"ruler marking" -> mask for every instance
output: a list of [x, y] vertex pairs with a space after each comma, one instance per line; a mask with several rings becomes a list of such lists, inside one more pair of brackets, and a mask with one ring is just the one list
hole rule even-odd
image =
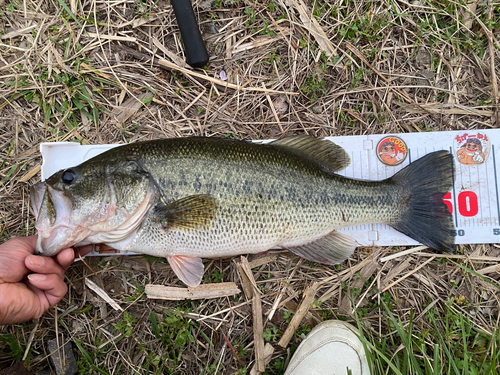
[[[452, 188], [453, 194], [454, 207], [455, 207], [454, 211], [455, 215], [455, 227], [459, 226], [458, 225], [458, 218], [457, 214], [458, 208], [456, 196], [455, 185], [455, 168], [452, 168], [452, 178], [453, 184]], [[450, 153], [453, 155], [452, 147], [450, 147]], [[454, 163], [453, 159], [452, 158], [452, 163]]]
[[[473, 176], [472, 170], [472, 166], [470, 165], [468, 166], [469, 184], [469, 189], [473, 188], [472, 187], [472, 179], [473, 181], [472, 174]], [[474, 216], [469, 222], [471, 227], [472, 227], [476, 226], [477, 222], [476, 224], [477, 219]], [[478, 183], [479, 185], [479, 180]]]
[[[492, 219], [491, 204], [490, 195], [490, 191], [489, 180], [490, 178], [488, 174], [489, 169], [488, 167], [488, 163], [484, 163], [485, 168], [486, 182], [485, 180], [486, 186], [486, 192], [487, 196], [486, 200], [487, 200], [489, 214], [489, 218], [490, 220]], [[490, 221], [490, 225], [492, 224]]]
[[494, 168], [495, 184], [496, 200], [497, 206], [498, 224], [496, 225], [500, 225], [500, 213], [499, 196], [498, 191], [497, 172], [496, 166], [495, 149], [493, 143], [492, 145], [493, 162]]

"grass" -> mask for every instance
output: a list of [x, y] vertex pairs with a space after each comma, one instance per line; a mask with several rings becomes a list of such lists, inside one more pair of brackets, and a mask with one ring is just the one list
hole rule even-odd
[[[496, 319], [492, 316], [493, 331], [482, 329], [483, 318], [477, 320], [482, 308], [457, 292], [443, 300], [429, 289], [417, 290], [413, 281], [406, 279], [401, 287], [389, 292], [379, 293], [373, 276], [366, 278], [362, 272], [355, 272], [341, 285], [348, 302], [348, 309], [353, 309], [354, 315], [341, 313], [334, 298], [324, 299], [322, 291], [312, 305], [311, 313], [320, 320], [335, 319], [348, 320], [360, 329], [362, 341], [369, 350], [368, 358], [374, 369], [373, 374], [421, 374], [430, 375], [497, 374], [500, 367], [500, 336]], [[101, 319], [98, 305], [85, 304], [83, 309], [74, 310], [68, 314], [74, 318], [72, 325], [66, 318], [59, 321], [60, 329], [72, 332], [80, 373], [101, 374], [121, 373], [182, 374], [190, 368], [199, 368], [203, 374], [234, 373], [243, 374], [248, 373], [252, 349], [247, 340], [254, 335], [240, 324], [248, 321], [248, 315], [242, 311], [237, 312], [242, 322], [228, 326], [217, 320], [196, 321], [196, 316], [204, 316], [220, 308], [218, 300], [153, 303], [144, 300], [140, 281], [129, 266], [142, 264], [141, 258], [128, 260], [120, 266], [126, 271], [130, 289], [121, 299], [122, 306], [128, 306], [123, 313], [112, 313], [105, 321]], [[435, 275], [457, 291], [471, 286], [478, 277], [476, 272], [461, 263], [440, 260], [433, 265], [433, 269], [423, 273], [422, 278]], [[9, 326], [0, 335], [0, 346], [5, 348], [0, 359], [6, 363], [14, 363], [22, 358], [26, 350], [25, 331], [28, 325]], [[306, 321], [299, 326], [287, 350], [277, 351], [266, 368], [266, 375], [283, 375], [290, 357], [312, 328], [312, 322]], [[275, 346], [294, 315], [289, 310], [285, 310], [267, 323], [263, 335], [265, 341]], [[254, 269], [254, 274], [262, 274], [262, 279], [255, 278], [260, 285], [276, 278], [276, 272], [287, 273], [285, 262]], [[217, 279], [221, 273], [219, 268], [226, 269], [228, 260], [220, 264], [211, 264], [206, 273]], [[28, 363], [39, 363], [39, 352], [44, 348], [38, 344], [29, 350]], [[406, 298], [418, 298], [424, 301], [419, 307], [404, 307]], [[151, 267], [155, 275], [160, 275], [168, 267], [163, 263], [153, 263]], [[482, 277], [491, 290], [498, 290], [498, 281]], [[455, 264], [460, 272], [452, 277], [441, 277]], [[229, 305], [241, 305], [241, 298], [235, 298]], [[304, 277], [314, 280], [316, 271]], [[229, 357], [222, 362], [220, 355], [225, 352]], [[110, 289], [111, 295], [117, 298], [117, 290]], [[117, 361], [117, 356], [126, 357], [127, 361]], [[485, 302], [485, 295], [481, 292], [480, 299]], [[269, 280], [268, 268], [273, 269]], [[368, 302], [360, 305], [363, 297]], [[103, 267], [109, 262], [99, 262]]]
[[[217, 78], [223, 70], [229, 83], [248, 89], [235, 91], [188, 73], [161, 68], [151, 57], [184, 61], [178, 25], [168, 4], [151, 0], [124, 2], [26, 0], [4, 2], [0, 15], [0, 242], [17, 235], [34, 234], [33, 218], [29, 208], [29, 187], [39, 180], [39, 142], [73, 141], [85, 144], [122, 143], [168, 137], [213, 136], [237, 139], [270, 139], [298, 133], [325, 136], [498, 128], [498, 88], [492, 82], [500, 76], [500, 4], [493, 2], [364, 0], [302, 1], [332, 44], [331, 56], [321, 51], [320, 40], [294, 7], [275, 0], [254, 1], [220, 0], [192, 2], [212, 60], [200, 73]], [[496, 245], [461, 246], [459, 259], [433, 261], [384, 292], [380, 291], [429, 258], [415, 255], [381, 263], [379, 257], [401, 249], [359, 248], [350, 260], [335, 268], [302, 261], [288, 252], [272, 251], [273, 259], [252, 270], [262, 299], [265, 342], [276, 348], [265, 374], [283, 374], [294, 350], [320, 320], [343, 319], [359, 326], [375, 369], [374, 374], [497, 374], [499, 370], [499, 274], [478, 272], [499, 261], [500, 251]], [[40, 321], [0, 328], [0, 370], [24, 359], [33, 371], [50, 368], [46, 343], [61, 333], [72, 340], [81, 374], [249, 374], [255, 359], [251, 306], [242, 294], [229, 298], [182, 302], [147, 300], [144, 291], [146, 283], [180, 286], [166, 262], [140, 257], [123, 257], [73, 265], [68, 272], [69, 293], [57, 307], [48, 311]], [[329, 279], [318, 291], [309, 315], [302, 321], [286, 349], [276, 345], [293, 318], [308, 283]], [[234, 259], [206, 261], [204, 283], [232, 281], [241, 285]], [[84, 286], [84, 276], [96, 281], [125, 311], [114, 311]], [[156, 94], [130, 113], [123, 106], [129, 99], [147, 92]], [[412, 103], [438, 105], [437, 113], [421, 113]], [[463, 114], [463, 108], [491, 111], [493, 115]], [[470, 260], [469, 255], [487, 256], [498, 261]], [[422, 72], [428, 78], [430, 88], [420, 88]], [[128, 47], [141, 53], [145, 60], [127, 52]], [[376, 271], [364, 276], [372, 261]], [[447, 113], [439, 112], [439, 105], [446, 105]], [[270, 309], [276, 304], [277, 308], [271, 320]]]
[[18, 362], [22, 360], [24, 353], [25, 346], [23, 345], [21, 340], [17, 337], [10, 333], [0, 336], [0, 340], [10, 351], [10, 359], [14, 362]]
[[[97, 97], [102, 93], [102, 84], [113, 85], [111, 81], [100, 78], [92, 72], [81, 73], [86, 65], [90, 60], [85, 58], [83, 59], [77, 58], [64, 65], [66, 70], [50, 69], [41, 65], [29, 74], [22, 67], [18, 67], [18, 73], [15, 80], [6, 81], [6, 86], [14, 88], [15, 93], [6, 97], [9, 102], [22, 99], [37, 106], [43, 114], [43, 119], [49, 132], [63, 136], [64, 132], [60, 132], [60, 128], [65, 126], [66, 130], [78, 129], [82, 120], [98, 124], [100, 111], [106, 111], [98, 105]], [[37, 81], [34, 86], [29, 77], [36, 73]], [[69, 38], [65, 43], [68, 48], [71, 41]]]
[[384, 318], [392, 331], [379, 337], [370, 332], [358, 317], [357, 323], [362, 333], [360, 337], [367, 350], [369, 362], [374, 374], [392, 374], [397, 375], [412, 374], [431, 375], [446, 374], [461, 375], [465, 374], [478, 375], [498, 375], [500, 355], [500, 335], [498, 331], [489, 334], [477, 329], [468, 317], [454, 308], [454, 299], [444, 302], [441, 310], [436, 305], [426, 312], [425, 319], [429, 328], [415, 327], [413, 309], [409, 314], [409, 320], [405, 323], [384, 304]]
[[[360, 332], [360, 338], [366, 349], [368, 359], [374, 374], [392, 374], [396, 375], [415, 374], [427, 375], [450, 374], [456, 375], [471, 374], [497, 375], [500, 371], [500, 331], [497, 324], [492, 332], [487, 332], [481, 327], [476, 318], [477, 307], [472, 304], [463, 296], [456, 296], [443, 300], [437, 300], [431, 295], [423, 295], [426, 301], [423, 311], [416, 320], [414, 310], [402, 311], [387, 292], [381, 300], [381, 320], [385, 321], [386, 332], [375, 332], [365, 324], [366, 314], [360, 314], [360, 310], [356, 310], [356, 322]], [[469, 268], [454, 262], [467, 274], [482, 277], [495, 289], [500, 288], [499, 284], [485, 278]], [[458, 288], [453, 279], [449, 281]]]

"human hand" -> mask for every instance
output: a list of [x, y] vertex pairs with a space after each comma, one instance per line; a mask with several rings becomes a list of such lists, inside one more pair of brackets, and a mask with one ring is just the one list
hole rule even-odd
[[78, 254], [84, 255], [91, 251], [91, 245], [77, 250], [69, 249], [62, 250], [55, 258], [34, 255], [37, 236], [14, 238], [0, 245], [0, 325], [18, 323], [38, 318], [46, 311], [57, 304], [67, 292], [67, 286], [64, 281], [64, 274]]
[[396, 155], [395, 154], [395, 159], [398, 161], [400, 161], [404, 159], [405, 158], [405, 154], [402, 152], [398, 151]]
[[479, 151], [476, 151], [474, 156], [472, 158], [473, 161], [478, 164], [482, 163], [484, 160], [483, 156], [481, 155]]

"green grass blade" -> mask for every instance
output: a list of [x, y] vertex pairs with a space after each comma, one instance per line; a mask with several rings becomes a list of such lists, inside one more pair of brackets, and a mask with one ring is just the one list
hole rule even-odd
[[439, 332], [439, 330], [435, 323], [436, 322], [433, 322], [435, 329], [436, 327], [436, 332], [438, 332], [438, 340], [440, 341], [442, 349], [443, 349], [448, 359], [450, 365], [451, 365], [449, 369], [448, 368], [448, 373], [450, 373], [451, 367], [454, 371], [454, 375], [459, 375], [460, 373], [457, 366], [455, 362], [455, 359], [449, 349], [443, 338]]
[[463, 344], [463, 353], [464, 355], [462, 372], [465, 374], [468, 374], [469, 365], [468, 354], [467, 342], [466, 333], [466, 329], [463, 316], [462, 314], [459, 315], [460, 319], [460, 323], [459, 325], [461, 329]]
[[385, 303], [383, 302], [384, 307], [395, 327], [403, 343], [405, 348], [404, 352], [403, 373], [408, 373], [408, 366], [411, 362], [411, 369], [416, 371], [416, 374], [423, 375], [419, 365], [413, 353], [412, 344], [412, 335], [411, 335], [413, 320], [413, 310], [411, 311], [410, 316], [410, 320], [408, 326], [408, 333], [405, 332], [401, 325], [401, 321], [396, 319]]
[[1, 181], [2, 184], [4, 184], [8, 181], [15, 171], [19, 165], [19, 163], [17, 163], [12, 166], [4, 177]]
[[91, 357], [87, 351], [88, 350], [84, 349], [79, 340], [76, 340], [74, 341], [76, 345], [85, 358], [85, 359], [90, 365], [93, 362]]
[[369, 347], [371, 351], [375, 352], [378, 356], [384, 360], [387, 365], [388, 366], [394, 371], [395, 375], [403, 375], [403, 374], [392, 362], [390, 358], [389, 358], [371, 343], [365, 339], [364, 338], [364, 343]]
[[76, 17], [67, 5], [65, 4], [63, 0], [58, 0], [58, 1], [60, 5], [73, 19], [81, 28], [83, 28], [82, 24], [78, 21]]
[[500, 291], [500, 285], [493, 282], [483, 275], [480, 274], [473, 270], [454, 261], [450, 259], [450, 262], [461, 268], [466, 271], [480, 278], [484, 281], [488, 283], [496, 288]]
[[433, 370], [433, 375], [437, 375], [439, 374], [439, 370], [438, 365], [440, 363], [439, 358], [439, 346], [438, 344], [434, 344], [434, 351]]
[[0, 165], [0, 170], [4, 166], [12, 151], [15, 145], [15, 140], [12, 140], [8, 151], [7, 154], [4, 159]]
[[152, 328], [156, 338], [159, 338], [159, 330], [157, 320], [156, 313], [152, 312], [150, 314], [150, 319], [152, 324]]

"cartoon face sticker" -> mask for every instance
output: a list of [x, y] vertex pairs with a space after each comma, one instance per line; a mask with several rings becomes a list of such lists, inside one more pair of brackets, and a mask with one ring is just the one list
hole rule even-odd
[[377, 156], [380, 161], [384, 164], [390, 166], [395, 166], [400, 164], [406, 159], [408, 151], [407, 145], [401, 138], [393, 136], [389, 136], [384, 138], [380, 140], [377, 146]]
[[484, 133], [478, 132], [471, 133], [467, 132], [468, 133], [461, 133], [455, 136], [455, 156], [460, 163], [466, 165], [479, 165], [484, 163], [487, 159], [490, 149], [490, 142], [488, 137]]

